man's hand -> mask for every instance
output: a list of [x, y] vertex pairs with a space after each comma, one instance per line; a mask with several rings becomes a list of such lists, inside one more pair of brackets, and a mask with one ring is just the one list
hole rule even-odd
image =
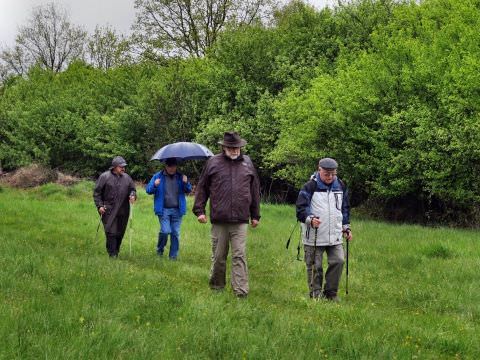
[[251, 221], [251, 227], [254, 228], [258, 226], [259, 222], [259, 220], [253, 219]]
[[347, 241], [351, 241], [353, 237], [352, 234], [351, 230], [350, 229], [346, 229], [348, 230], [343, 231], [343, 234], [345, 238]]
[[103, 216], [106, 211], [106, 208], [102, 206], [103, 207], [98, 208], [98, 211], [101, 216]]
[[154, 186], [156, 187], [160, 184], [161, 180], [160, 178], [156, 179], [154, 182]]
[[186, 175], [183, 175], [182, 179], [183, 183], [185, 183], [186, 184], [188, 180]]
[[132, 195], [129, 197], [130, 204], [134, 204], [136, 200], [136, 196]]
[[202, 214], [203, 215], [199, 215], [197, 218], [198, 222], [203, 223], [207, 223], [207, 219], [206, 215]]
[[320, 226], [321, 222], [321, 220], [317, 217], [313, 217], [311, 221], [311, 226], [315, 228], [318, 228]]

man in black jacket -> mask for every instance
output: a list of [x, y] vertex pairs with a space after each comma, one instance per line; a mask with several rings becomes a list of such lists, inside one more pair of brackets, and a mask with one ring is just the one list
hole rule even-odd
[[118, 156], [112, 160], [112, 164], [109, 170], [101, 174], [96, 183], [93, 196], [96, 207], [102, 219], [106, 236], [106, 248], [110, 257], [117, 258], [124, 234], [127, 226], [130, 208], [130, 203], [134, 203], [136, 199], [136, 191], [134, 182], [129, 175], [125, 173], [126, 162], [122, 157]]
[[197, 186], [193, 211], [200, 223], [207, 223], [205, 208], [208, 198], [210, 198], [210, 215], [212, 226], [212, 265], [210, 279], [210, 288], [217, 290], [224, 289], [226, 282], [226, 261], [230, 243], [232, 248], [232, 269], [231, 282], [234, 293], [239, 297], [246, 297], [249, 291], [247, 262], [246, 257], [246, 238], [249, 219], [253, 228], [258, 225], [260, 218], [260, 191], [258, 175], [249, 157], [241, 153], [241, 148], [247, 144], [236, 132], [225, 132], [223, 141], [219, 142], [223, 149], [222, 153], [214, 156], [208, 160], [202, 173]]

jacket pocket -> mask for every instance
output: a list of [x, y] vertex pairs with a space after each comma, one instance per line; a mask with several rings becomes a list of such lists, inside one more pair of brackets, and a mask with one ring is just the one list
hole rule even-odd
[[335, 205], [337, 210], [341, 211], [342, 207], [343, 199], [343, 193], [339, 192], [335, 192], [334, 194], [335, 198]]

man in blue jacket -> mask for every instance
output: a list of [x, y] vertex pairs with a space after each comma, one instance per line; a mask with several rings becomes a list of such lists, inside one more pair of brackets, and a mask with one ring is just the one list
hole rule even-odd
[[158, 255], [162, 256], [168, 239], [170, 233], [170, 243], [169, 258], [176, 261], [179, 250], [179, 244], [180, 228], [183, 216], [186, 212], [186, 201], [185, 194], [191, 193], [192, 187], [188, 181], [187, 176], [177, 172], [177, 162], [175, 158], [170, 158], [166, 160], [166, 165], [164, 170], [156, 173], [149, 182], [146, 188], [146, 193], [154, 195], [154, 213], [158, 216], [160, 224], [160, 232], [158, 237], [157, 250]]

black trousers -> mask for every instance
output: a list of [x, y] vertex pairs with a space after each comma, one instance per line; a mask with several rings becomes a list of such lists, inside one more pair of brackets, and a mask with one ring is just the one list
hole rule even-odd
[[106, 248], [108, 253], [110, 257], [118, 256], [119, 250], [120, 252], [120, 247], [123, 239], [123, 235], [119, 236], [120, 235], [114, 235], [106, 233]]
[[114, 257], [118, 256], [123, 238], [125, 233], [128, 221], [128, 216], [116, 216], [118, 217], [114, 220], [115, 224], [114, 228], [118, 230], [115, 233], [111, 232], [105, 232], [106, 238], [106, 249], [110, 257]]

